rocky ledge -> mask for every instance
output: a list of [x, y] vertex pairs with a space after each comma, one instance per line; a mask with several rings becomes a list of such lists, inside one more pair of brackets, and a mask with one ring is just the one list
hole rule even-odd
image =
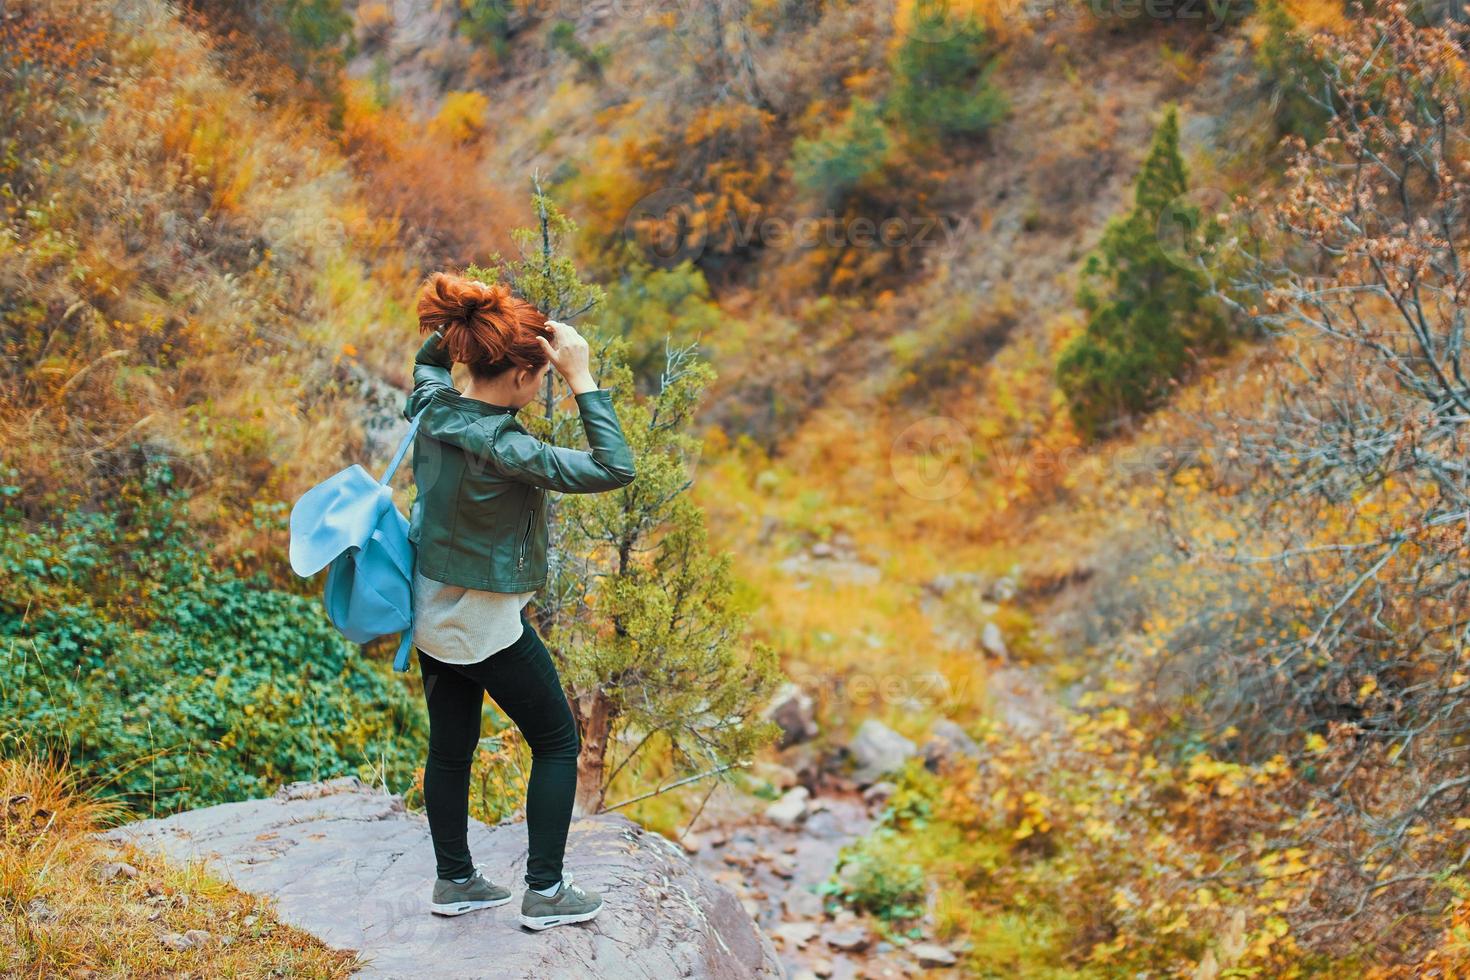
[[517, 923], [526, 848], [525, 824], [508, 822], [491, 828], [471, 821], [471, 848], [483, 874], [515, 891], [511, 904], [454, 918], [431, 916], [426, 909], [433, 878], [432, 852], [425, 818], [407, 811], [398, 797], [377, 792], [352, 778], [287, 786], [270, 799], [230, 803], [127, 825], [109, 833], [180, 862], [199, 860], [243, 890], [275, 898], [280, 918], [336, 947], [357, 950], [362, 955], [364, 977], [519, 978], [537, 976], [621, 978], [720, 978], [785, 977], [772, 945], [732, 893], [693, 867], [683, 851], [665, 838], [615, 814], [575, 820], [569, 835], [567, 867], [579, 883], [602, 892], [608, 905], [593, 922], [533, 933]]

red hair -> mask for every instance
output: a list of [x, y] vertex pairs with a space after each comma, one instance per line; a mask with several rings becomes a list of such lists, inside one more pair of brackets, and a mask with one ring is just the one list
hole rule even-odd
[[441, 272], [430, 275], [421, 288], [417, 305], [420, 334], [427, 335], [439, 330], [452, 360], [466, 365], [475, 377], [487, 379], [515, 366], [537, 371], [548, 361], [545, 352], [537, 340], [538, 336], [551, 340], [552, 334], [545, 328], [546, 316], [529, 303], [513, 295], [508, 287], [498, 284], [490, 285], [460, 276]]

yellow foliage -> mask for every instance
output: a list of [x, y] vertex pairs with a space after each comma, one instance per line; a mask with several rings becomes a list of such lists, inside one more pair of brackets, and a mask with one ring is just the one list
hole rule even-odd
[[484, 136], [489, 103], [488, 97], [480, 91], [459, 91], [446, 94], [439, 111], [430, 124], [433, 132], [441, 138], [454, 143], [471, 143]]
[[1338, 0], [1284, 0], [1284, 5], [1288, 14], [1296, 24], [1308, 31], [1322, 30], [1339, 33], [1345, 28], [1348, 22], [1344, 5]]
[[[130, 846], [118, 850], [96, 835], [121, 814], [82, 793], [74, 776], [47, 763], [11, 757], [0, 760], [0, 866], [0, 937], [0, 972], [6, 976], [159, 975], [159, 935], [197, 929], [227, 940], [167, 954], [168, 970], [202, 976], [256, 976], [266, 963], [276, 973], [293, 976], [348, 977], [358, 966], [354, 953], [330, 949], [314, 938], [279, 922], [268, 900], [238, 892], [205, 871], [202, 865], [169, 866], [152, 854]], [[110, 872], [120, 861], [133, 869], [127, 873]]]

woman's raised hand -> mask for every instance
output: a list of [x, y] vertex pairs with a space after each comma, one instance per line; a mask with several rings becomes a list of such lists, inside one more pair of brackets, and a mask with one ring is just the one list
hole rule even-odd
[[541, 336], [537, 338], [552, 365], [567, 382], [575, 394], [596, 389], [597, 385], [591, 376], [589, 368], [590, 355], [588, 342], [571, 325], [548, 319], [545, 326], [552, 334], [554, 345]]

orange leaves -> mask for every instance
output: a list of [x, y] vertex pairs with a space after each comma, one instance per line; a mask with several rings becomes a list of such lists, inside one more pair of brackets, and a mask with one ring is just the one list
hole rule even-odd
[[486, 103], [479, 93], [457, 93], [448, 97], [432, 127], [417, 125], [400, 107], [379, 107], [365, 82], [345, 85], [342, 138], [364, 190], [364, 199], [375, 218], [400, 223], [435, 247], [435, 258], [461, 264], [512, 251], [507, 229], [529, 221], [523, 201], [509, 199], [486, 178], [466, 179], [463, 175], [482, 173], [481, 151], [476, 144], [484, 132]]
[[[583, 223], [590, 240], [605, 246], [621, 243], [628, 230], [651, 252], [664, 256], [688, 249], [694, 256], [729, 253], [759, 247], [766, 200], [772, 192], [781, 151], [772, 145], [774, 135], [771, 115], [747, 103], [733, 100], [701, 105], [677, 115], [662, 115], [655, 111], [623, 114], [624, 131], [601, 138], [597, 152], [603, 164], [579, 178], [572, 187], [587, 215]], [[642, 214], [637, 205], [646, 198], [664, 205]]]
[[1425, 977], [1459, 978], [1470, 974], [1470, 896], [1462, 879], [1454, 882], [1458, 894], [1447, 910], [1445, 916], [1445, 925], [1435, 945], [1415, 964], [1376, 970], [1369, 975], [1372, 980], [1415, 980]]
[[83, 84], [100, 72], [108, 52], [108, 37], [103, 8], [60, 3], [49, 0], [26, 0], [12, 5], [0, 22], [0, 50], [8, 62], [34, 65], [70, 76], [73, 84]]

